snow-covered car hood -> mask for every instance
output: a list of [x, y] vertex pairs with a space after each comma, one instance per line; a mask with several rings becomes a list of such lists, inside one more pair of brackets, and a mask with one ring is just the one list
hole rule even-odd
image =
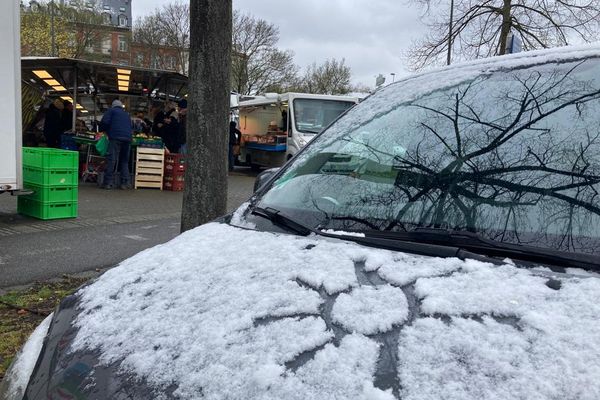
[[[77, 313], [73, 315], [70, 344], [64, 350], [69, 365], [77, 364], [77, 354], [93, 354], [93, 365], [78, 368], [78, 391], [89, 394], [87, 398], [99, 398], [97, 378], [102, 371], [125, 376], [128, 386], [147, 385], [154, 398], [213, 399], [560, 399], [600, 399], [600, 278], [529, 271], [509, 264], [498, 266], [477, 261], [414, 256], [316, 236], [305, 237], [248, 230], [213, 222], [183, 234], [168, 243], [149, 249], [121, 263], [77, 294]], [[72, 374], [59, 359], [50, 374]], [[116, 392], [125, 398], [139, 398], [125, 387]]]

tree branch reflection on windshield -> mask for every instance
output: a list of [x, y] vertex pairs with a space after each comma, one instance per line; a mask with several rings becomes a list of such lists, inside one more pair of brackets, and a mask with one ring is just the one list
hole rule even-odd
[[[315, 155], [292, 167], [284, 179], [298, 180], [297, 191], [318, 198], [332, 195], [339, 204], [327, 210], [327, 221], [342, 229], [408, 230], [420, 225], [474, 231], [496, 240], [588, 253], [599, 253], [600, 209], [598, 194], [600, 179], [600, 69], [597, 59], [561, 64], [551, 64], [486, 74], [464, 84], [431, 93], [412, 103], [403, 104], [337, 138], [324, 135], [319, 139], [325, 147], [313, 146]], [[315, 205], [310, 209], [318, 211], [324, 207]]]

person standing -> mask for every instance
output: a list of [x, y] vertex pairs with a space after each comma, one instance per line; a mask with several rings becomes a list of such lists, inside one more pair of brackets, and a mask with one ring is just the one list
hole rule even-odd
[[44, 123], [43, 132], [46, 142], [47, 147], [56, 148], [60, 148], [60, 139], [62, 132], [62, 112], [64, 108], [63, 100], [57, 99], [52, 103], [50, 104], [46, 113]]
[[64, 107], [62, 114], [61, 122], [62, 126], [62, 133], [70, 131], [74, 134], [73, 127], [73, 109], [74, 111], [73, 104], [69, 101], [64, 99], [63, 103]]
[[130, 147], [132, 136], [131, 116], [124, 110], [122, 102], [118, 100], [114, 100], [110, 109], [104, 114], [100, 123], [101, 129], [107, 133], [109, 140], [109, 145], [107, 157], [107, 167], [105, 171], [103, 188], [108, 189], [112, 189], [116, 186], [114, 180], [114, 174], [115, 168], [117, 165], [120, 175], [120, 183], [119, 187], [122, 189], [130, 189], [129, 163]]
[[176, 109], [173, 108], [167, 112], [167, 114], [164, 119], [163, 136], [162, 135], [163, 141], [169, 152], [170, 153], [178, 153], [179, 149], [179, 124], [178, 117]]
[[153, 119], [152, 126], [152, 131], [153, 135], [162, 137], [162, 129], [164, 126], [164, 119], [166, 115], [164, 110], [160, 103], [154, 101], [151, 112], [151, 115]]
[[228, 159], [229, 171], [233, 171], [235, 162], [234, 147], [237, 143], [238, 145], [241, 138], [241, 131], [237, 130], [237, 125], [235, 121], [230, 121], [229, 136], [229, 148]]
[[182, 154], [187, 154], [186, 138], [187, 134], [187, 99], [183, 99], [178, 102], [179, 112], [179, 134], [178, 141], [180, 146], [178, 151]]

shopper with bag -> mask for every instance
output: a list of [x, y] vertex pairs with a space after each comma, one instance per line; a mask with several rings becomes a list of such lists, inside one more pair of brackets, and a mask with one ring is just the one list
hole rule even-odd
[[109, 140], [107, 159], [107, 166], [104, 177], [103, 188], [108, 189], [112, 189], [117, 186], [114, 181], [114, 172], [117, 165], [120, 175], [120, 183], [117, 183], [121, 189], [126, 189], [130, 188], [129, 164], [130, 146], [132, 138], [132, 128], [130, 115], [124, 110], [122, 102], [118, 100], [114, 100], [110, 109], [104, 114], [100, 123], [101, 129], [106, 132]]

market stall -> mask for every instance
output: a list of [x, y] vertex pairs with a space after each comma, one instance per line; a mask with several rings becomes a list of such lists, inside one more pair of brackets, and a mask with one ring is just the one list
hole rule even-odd
[[83, 181], [97, 180], [105, 167], [103, 137], [99, 122], [115, 98], [121, 100], [126, 111], [131, 115], [134, 132], [131, 149], [130, 164], [130, 171], [135, 174], [136, 168], [135, 161], [138, 148], [162, 149], [164, 145], [162, 139], [154, 134], [151, 129], [153, 116], [166, 102], [176, 102], [187, 97], [187, 77], [174, 72], [108, 64], [64, 58], [35, 58], [27, 57], [22, 59], [22, 82], [24, 141], [31, 146], [36, 146], [43, 142], [41, 135], [41, 125], [47, 111], [45, 106], [59, 99], [72, 106], [72, 111], [63, 112], [63, 121], [66, 114], [70, 123], [66, 124], [60, 139], [60, 147], [69, 150], [76, 150], [80, 152], [80, 174]]

